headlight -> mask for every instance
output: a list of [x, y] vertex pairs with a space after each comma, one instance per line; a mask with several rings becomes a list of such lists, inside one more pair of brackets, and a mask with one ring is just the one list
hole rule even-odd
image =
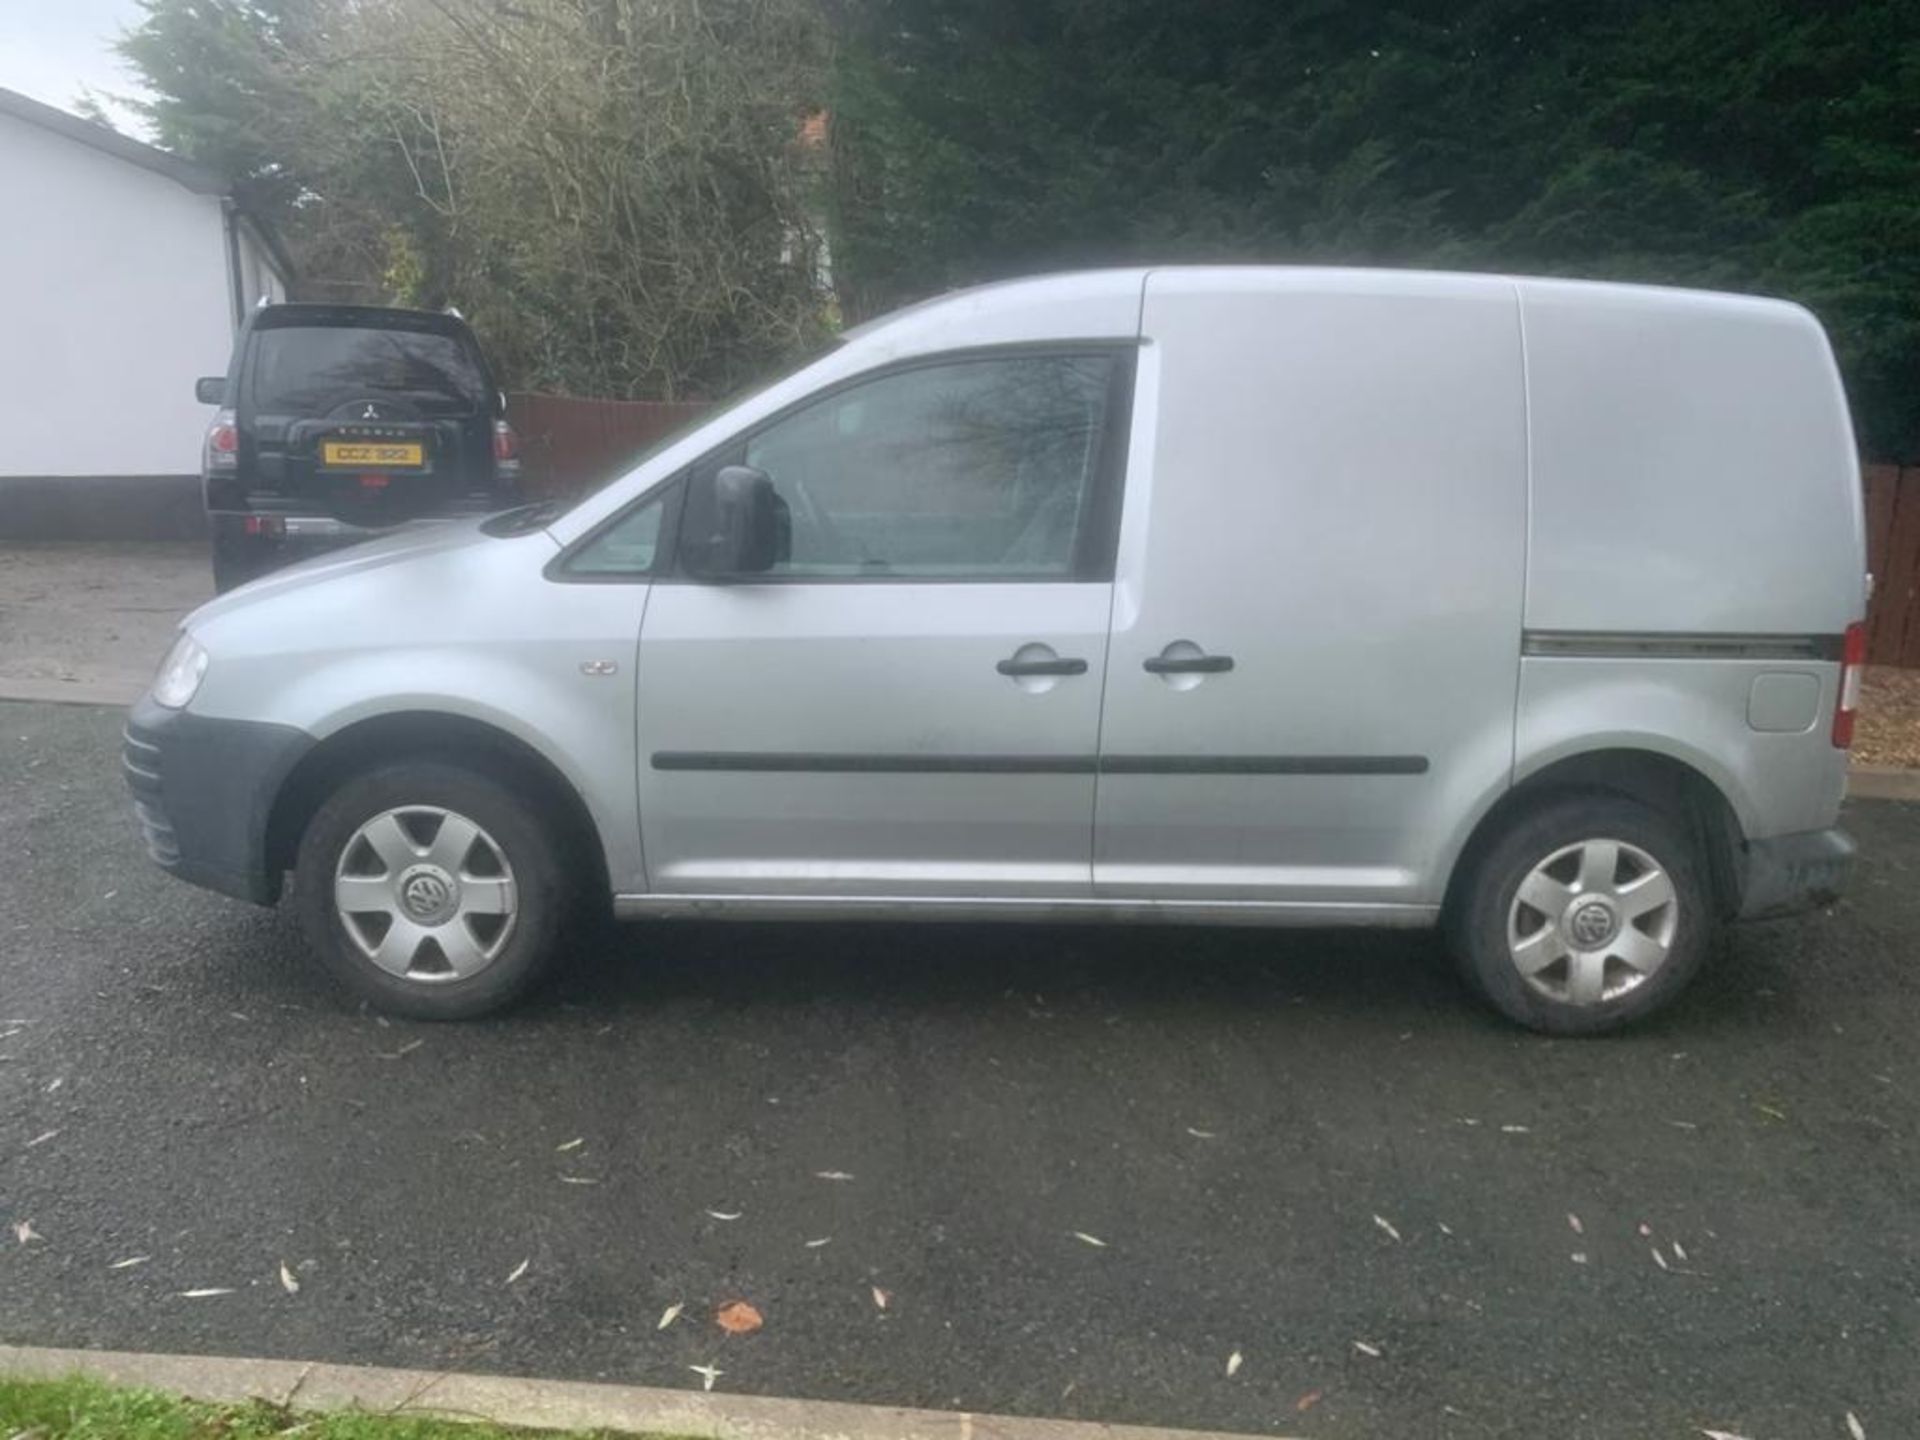
[[152, 687], [153, 698], [159, 705], [176, 709], [186, 706], [197, 691], [208, 668], [209, 654], [188, 632], [182, 632], [160, 666]]

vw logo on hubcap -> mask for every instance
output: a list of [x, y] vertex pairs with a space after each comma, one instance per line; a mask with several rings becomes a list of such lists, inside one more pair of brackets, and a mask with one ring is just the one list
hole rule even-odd
[[443, 919], [454, 907], [457, 891], [452, 879], [435, 867], [421, 867], [408, 871], [402, 878], [399, 889], [401, 905], [410, 917], [421, 922], [432, 923]]
[[1611, 908], [1598, 901], [1591, 901], [1576, 908], [1571, 915], [1568, 926], [1571, 937], [1582, 948], [1593, 949], [1609, 941], [1614, 934], [1616, 922]]

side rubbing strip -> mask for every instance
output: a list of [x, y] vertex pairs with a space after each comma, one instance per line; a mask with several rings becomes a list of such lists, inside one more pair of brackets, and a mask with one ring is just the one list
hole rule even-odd
[[1708, 659], [1840, 661], [1844, 636], [1712, 633], [1524, 631], [1521, 652], [1529, 656], [1576, 658]]
[[661, 771], [868, 773], [873, 774], [953, 774], [986, 773], [1038, 774], [1092, 774], [1096, 768], [1093, 756], [786, 753], [780, 752], [655, 752], [650, 759], [653, 769]]
[[659, 771], [905, 774], [1071, 774], [1192, 775], [1409, 775], [1426, 773], [1430, 764], [1425, 756], [1173, 756], [1131, 755], [1091, 756], [856, 754], [758, 752], [654, 752], [651, 767]]
[[1215, 775], [1406, 775], [1426, 773], [1430, 765], [1426, 756], [1400, 756], [1187, 756], [1109, 755], [1100, 758], [1100, 772], [1111, 774]]

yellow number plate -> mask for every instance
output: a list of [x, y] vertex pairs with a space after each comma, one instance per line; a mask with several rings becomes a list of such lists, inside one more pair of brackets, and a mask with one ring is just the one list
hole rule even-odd
[[419, 466], [423, 463], [423, 447], [416, 443], [369, 443], [323, 442], [323, 464], [331, 466]]

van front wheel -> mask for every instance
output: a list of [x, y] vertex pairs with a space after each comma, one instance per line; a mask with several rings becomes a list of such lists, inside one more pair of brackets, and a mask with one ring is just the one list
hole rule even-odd
[[1692, 979], [1710, 947], [1715, 920], [1695, 849], [1680, 826], [1648, 806], [1611, 794], [1583, 794], [1554, 799], [1516, 821], [1482, 854], [1470, 878], [1452, 928], [1455, 947], [1469, 979], [1504, 1014], [1530, 1028], [1552, 1034], [1594, 1034], [1623, 1026], [1667, 1004]]
[[553, 963], [568, 893], [556, 856], [563, 848], [540, 813], [515, 791], [461, 767], [424, 760], [389, 764], [350, 779], [323, 803], [307, 827], [295, 865], [295, 902], [311, 946], [339, 983], [377, 1009], [418, 1019], [448, 1020], [472, 1018], [501, 1009], [523, 994]]

